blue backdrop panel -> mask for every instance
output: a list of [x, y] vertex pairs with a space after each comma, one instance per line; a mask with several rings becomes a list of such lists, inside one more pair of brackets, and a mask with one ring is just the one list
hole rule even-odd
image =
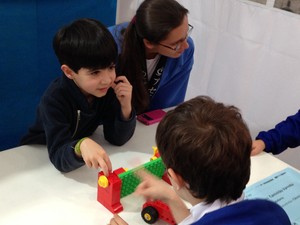
[[61, 75], [60, 67], [52, 49], [52, 38], [58, 29], [76, 19], [86, 17], [98, 19], [107, 26], [115, 25], [116, 9], [117, 0], [74, 0], [64, 1], [56, 0], [52, 1], [26, 0], [15, 1], [8, 0], [6, 1], [0, 0], [0, 98], [0, 150], [11, 148], [17, 146], [21, 137], [26, 131], [30, 125], [34, 120], [36, 107], [42, 94], [52, 80], [56, 77]]

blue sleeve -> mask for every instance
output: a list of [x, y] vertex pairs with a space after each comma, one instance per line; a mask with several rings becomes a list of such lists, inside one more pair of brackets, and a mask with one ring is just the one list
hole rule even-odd
[[189, 48], [185, 50], [183, 54], [178, 58], [168, 58], [163, 73], [162, 78], [160, 82], [157, 90], [154, 96], [152, 97], [150, 105], [150, 110], [167, 108], [178, 105], [184, 101], [189, 79], [190, 75], [194, 62], [194, 45], [193, 41], [189, 36], [188, 40]]
[[256, 138], [256, 139], [260, 139], [264, 141], [264, 142], [266, 146], [265, 152], [270, 152], [274, 154], [278, 154], [282, 152], [288, 148], [292, 148], [296, 147], [300, 145], [300, 109], [296, 114], [291, 116], [287, 117], [287, 119], [279, 123], [274, 127], [276, 128], [271, 129], [268, 131], [264, 131], [260, 132]]
[[136, 113], [134, 109], [132, 109], [131, 117], [130, 119], [126, 121], [121, 118], [121, 113], [119, 109], [119, 115], [113, 118], [113, 121], [107, 120], [109, 121], [104, 121], [103, 126], [103, 130], [105, 139], [110, 143], [117, 146], [120, 146], [126, 143], [133, 135], [135, 130], [136, 124]]
[[122, 53], [121, 52], [122, 45], [123, 39], [123, 35], [122, 35], [124, 30], [126, 29], [129, 23], [130, 22], [125, 22], [123, 23], [108, 27], [108, 29], [111, 33], [118, 47], [118, 54]]
[[62, 172], [69, 172], [82, 166], [85, 164], [82, 158], [77, 157], [74, 152], [74, 147], [78, 141], [72, 138], [72, 134], [70, 130], [70, 125], [66, 116], [67, 115], [72, 115], [71, 110], [67, 107], [65, 107], [59, 103], [53, 98], [50, 96], [46, 96], [41, 103], [41, 115], [43, 126], [45, 130], [46, 140], [50, 160], [57, 169]]

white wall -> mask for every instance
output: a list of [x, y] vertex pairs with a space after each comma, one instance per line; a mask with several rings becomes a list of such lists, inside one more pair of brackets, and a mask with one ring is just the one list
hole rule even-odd
[[135, 12], [139, 5], [143, 0], [118, 0], [116, 18], [116, 24], [127, 21], [130, 21], [133, 16], [134, 16]]
[[[241, 109], [244, 118], [248, 125], [254, 138], [259, 131], [270, 129], [278, 122], [295, 113], [300, 107], [300, 15], [294, 14], [273, 8], [274, 0], [268, 0], [267, 5], [243, 0], [177, 0], [183, 5], [190, 10], [189, 21], [195, 28], [192, 34], [195, 44], [195, 62], [192, 72], [187, 93], [186, 99], [199, 95], [208, 95], [219, 101], [235, 105]], [[282, 159], [300, 169], [300, 148], [289, 150], [278, 156]], [[142, 1], [132, 0], [136, 7]], [[122, 0], [118, 2], [127, 2], [127, 6], [130, 0]], [[135, 10], [131, 10], [131, 18]]]

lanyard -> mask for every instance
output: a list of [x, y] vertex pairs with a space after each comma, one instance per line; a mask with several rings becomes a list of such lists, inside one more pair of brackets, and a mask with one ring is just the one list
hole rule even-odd
[[152, 96], [156, 93], [164, 68], [164, 67], [166, 63], [167, 57], [163, 56], [161, 56], [158, 63], [157, 64], [149, 81], [148, 82], [148, 77], [146, 63], [144, 65], [143, 73], [144, 79], [144, 83], [148, 90], [149, 97], [152, 98]]

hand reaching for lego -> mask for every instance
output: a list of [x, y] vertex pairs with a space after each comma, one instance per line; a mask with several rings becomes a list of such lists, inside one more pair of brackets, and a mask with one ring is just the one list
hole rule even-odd
[[143, 196], [148, 200], [161, 200], [166, 202], [174, 197], [178, 197], [177, 195], [171, 187], [171, 186], [161, 179], [159, 179], [155, 176], [149, 173], [144, 170], [140, 170], [136, 172], [136, 175], [142, 180], [140, 184], [137, 187], [134, 193], [138, 195], [142, 195]]
[[90, 138], [87, 138], [81, 143], [80, 148], [82, 157], [86, 165], [90, 168], [94, 168], [98, 169], [100, 167], [103, 171], [106, 177], [112, 169], [112, 165], [108, 155], [102, 147]]

